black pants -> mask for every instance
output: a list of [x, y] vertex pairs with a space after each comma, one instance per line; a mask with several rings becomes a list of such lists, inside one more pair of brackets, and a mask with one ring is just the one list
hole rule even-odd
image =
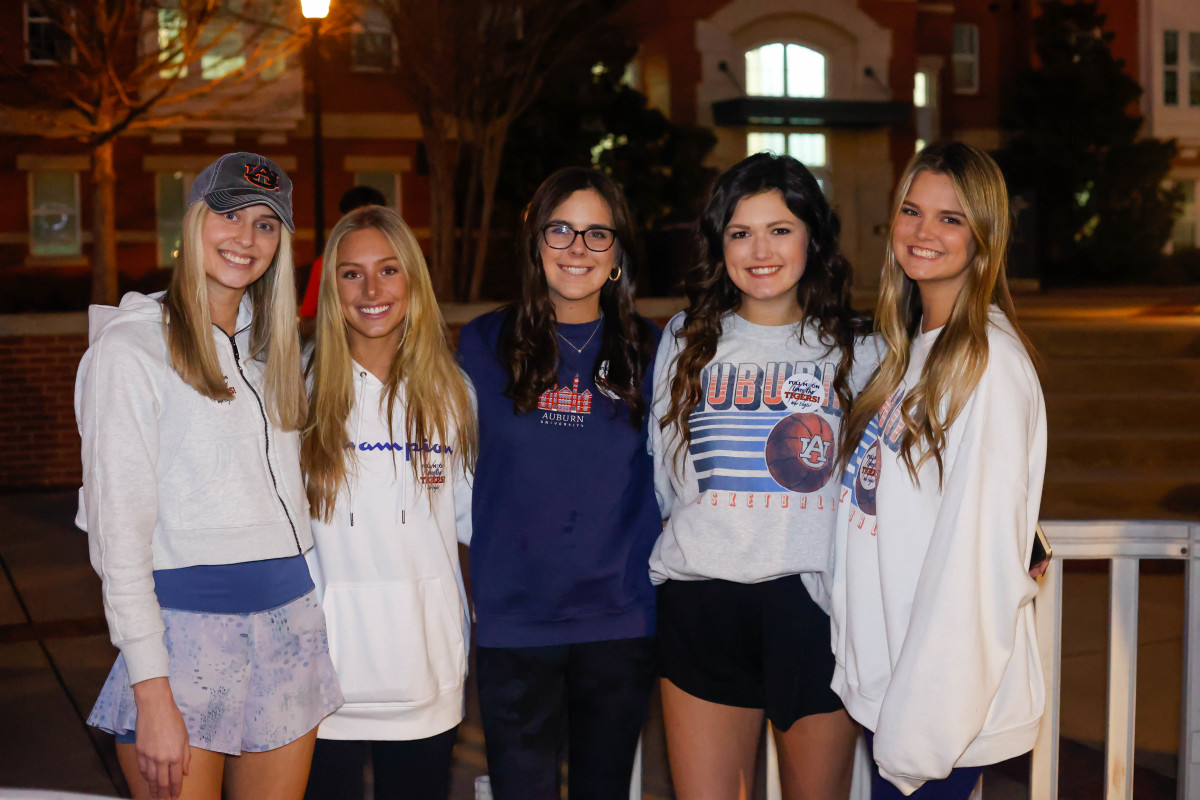
[[559, 781], [563, 736], [566, 732], [570, 800], [616, 800], [627, 797], [637, 741], [648, 714], [649, 701], [656, 675], [656, 647], [651, 637], [557, 646], [522, 648], [477, 648], [477, 678], [491, 785], [495, 800], [558, 800], [560, 793]]
[[304, 800], [364, 800], [364, 768], [368, 750], [372, 761], [375, 800], [446, 800], [448, 793], [452, 752], [457, 736], [457, 727], [432, 737], [415, 740], [366, 741], [317, 739]]

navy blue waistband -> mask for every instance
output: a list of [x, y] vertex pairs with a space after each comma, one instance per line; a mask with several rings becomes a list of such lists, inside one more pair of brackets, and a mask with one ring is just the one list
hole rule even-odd
[[160, 607], [185, 611], [234, 614], [262, 611], [283, 605], [313, 590], [314, 585], [304, 556], [298, 555], [284, 558], [216, 565], [203, 565], [154, 571], [155, 591]]

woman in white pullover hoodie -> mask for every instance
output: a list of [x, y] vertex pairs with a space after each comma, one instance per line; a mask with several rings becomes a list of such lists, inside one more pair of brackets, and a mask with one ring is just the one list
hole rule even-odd
[[872, 798], [916, 797], [955, 800], [968, 798], [984, 766], [1027, 752], [1034, 744], [1045, 700], [1031, 604], [1037, 587], [1027, 572], [1041, 496], [1046, 446], [1045, 406], [1027, 342], [1019, 330], [1003, 272], [1009, 236], [1009, 211], [1003, 175], [988, 155], [958, 142], [926, 146], [910, 163], [900, 183], [875, 322], [889, 346], [878, 373], [864, 391], [846, 423], [848, 441], [859, 443], [850, 455], [840, 496], [832, 593], [833, 646], [837, 663], [832, 684], [850, 712], [873, 735], [873, 755], [879, 769]]
[[104, 606], [112, 641], [121, 651], [88, 721], [117, 735], [117, 753], [135, 798], [175, 797], [244, 800], [300, 798], [319, 721], [342, 702], [328, 653], [324, 621], [303, 556], [312, 544], [299, 466], [299, 436], [305, 405], [294, 313], [291, 182], [278, 166], [260, 155], [232, 152], [202, 171], [193, 183], [183, 226], [181, 254], [165, 296], [125, 295], [119, 308], [91, 307], [90, 345], [80, 364], [74, 402], [82, 441], [83, 484], [78, 522], [88, 531], [91, 560], [102, 580]]
[[373, 760], [375, 799], [445, 800], [452, 750], [462, 713], [469, 619], [457, 550], [458, 540], [469, 541], [470, 500], [464, 477], [475, 453], [475, 425], [469, 390], [446, 344], [444, 327], [421, 252], [413, 234], [395, 211], [372, 205], [344, 216], [329, 235], [320, 287], [315, 350], [310, 368], [311, 403], [302, 451], [315, 545], [308, 558], [328, 618], [331, 651], [347, 703], [321, 724], [306, 797], [310, 800], [356, 800], [363, 797], [363, 768], [368, 749]]

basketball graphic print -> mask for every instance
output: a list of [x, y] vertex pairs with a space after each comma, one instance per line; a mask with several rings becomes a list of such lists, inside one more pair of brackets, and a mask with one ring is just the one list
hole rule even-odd
[[813, 413], [793, 413], [776, 423], [767, 439], [764, 454], [768, 469], [773, 479], [781, 486], [791, 491], [803, 493], [816, 491], [826, 483], [832, 472], [835, 459], [834, 435], [830, 426], [820, 415]]
[[878, 485], [880, 458], [879, 443], [877, 439], [864, 454], [858, 466], [854, 484], [854, 501], [863, 513], [872, 516], [876, 515], [876, 493]]

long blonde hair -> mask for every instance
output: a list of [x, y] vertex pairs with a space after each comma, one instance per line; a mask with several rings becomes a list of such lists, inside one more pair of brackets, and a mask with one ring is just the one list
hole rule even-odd
[[[253, 311], [249, 351], [240, 358], [265, 360], [265, 406], [273, 423], [284, 430], [300, 430], [306, 415], [306, 400], [301, 372], [299, 343], [296, 324], [296, 298], [291, 233], [281, 224], [280, 240], [274, 257], [266, 272], [247, 288]], [[184, 217], [181, 252], [163, 301], [163, 322], [171, 365], [184, 381], [202, 395], [219, 401], [230, 399], [227, 384], [220, 365], [214, 340], [201, 232], [206, 218], [212, 212], [202, 200], [190, 206]]]
[[849, 458], [872, 418], [898, 387], [908, 367], [911, 345], [921, 319], [921, 302], [917, 283], [906, 276], [896, 258], [891, 238], [901, 208], [916, 177], [926, 171], [948, 176], [974, 239], [975, 254], [966, 266], [967, 279], [954, 303], [950, 317], [933, 346], [919, 378], [906, 395], [900, 410], [905, 427], [900, 444], [900, 455], [914, 481], [921, 466], [931, 457], [937, 463], [940, 487], [948, 431], [961, 412], [987, 366], [989, 307], [996, 304], [1006, 316], [1031, 357], [1032, 347], [1020, 329], [1004, 272], [1010, 235], [1010, 211], [1004, 178], [998, 166], [986, 153], [960, 142], [944, 142], [927, 145], [908, 163], [896, 191], [874, 325], [886, 341], [887, 351], [877, 373], [861, 394], [846, 421], [842, 466]]
[[[393, 428], [392, 414], [397, 394], [405, 390], [405, 434], [408, 442], [439, 441], [444, 445], [454, 442], [454, 452], [446, 461], [458, 460], [460, 468], [472, 470], [477, 450], [476, 424], [469, 390], [447, 343], [444, 323], [421, 251], [412, 231], [392, 209], [372, 205], [347, 214], [333, 227], [325, 250], [319, 295], [314, 356], [310, 368], [312, 383], [309, 411], [300, 459], [306, 476], [307, 493], [314, 517], [329, 522], [332, 518], [336, 498], [357, 456], [347, 446], [349, 438], [347, 426], [355, 398], [352, 363], [346, 322], [337, 290], [338, 247], [348, 234], [365, 229], [376, 229], [389, 241], [406, 275], [408, 300], [401, 339], [393, 359], [381, 404], [386, 406], [389, 433]], [[419, 459], [413, 458], [410, 465], [416, 475]]]

